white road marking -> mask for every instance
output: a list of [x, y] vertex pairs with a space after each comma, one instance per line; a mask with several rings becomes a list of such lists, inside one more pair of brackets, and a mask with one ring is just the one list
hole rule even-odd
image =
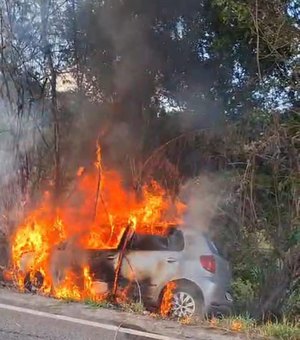
[[35, 310], [16, 306], [4, 304], [0, 303], [0, 308], [12, 311], [48, 318], [58, 320], [66, 321], [88, 326], [93, 327], [105, 329], [111, 331], [144, 337], [157, 340], [180, 340], [176, 338], [172, 338], [158, 334], [141, 331], [128, 328], [115, 326], [113, 325], [80, 319], [62, 315], [58, 315], [40, 311]]

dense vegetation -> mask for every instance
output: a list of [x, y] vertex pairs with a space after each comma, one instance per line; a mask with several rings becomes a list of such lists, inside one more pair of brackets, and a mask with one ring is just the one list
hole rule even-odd
[[[52, 186], [59, 202], [68, 193], [78, 167], [92, 165], [95, 140], [100, 139], [105, 157], [105, 165], [122, 169], [125, 183], [139, 191], [142, 184], [152, 178], [159, 180], [172, 196], [179, 194], [183, 183], [193, 177], [205, 197], [218, 196], [218, 205], [214, 207], [209, 229], [215, 236], [223, 252], [231, 261], [234, 273], [233, 292], [237, 300], [236, 307], [238, 313], [247, 312], [259, 319], [270, 317], [295, 319], [300, 313], [300, 187], [300, 117], [300, 65], [300, 5], [298, 0], [188, 0], [56, 0], [0, 0], [0, 170], [2, 231], [9, 233], [19, 219], [38, 200], [40, 191]], [[203, 189], [203, 181], [213, 183]]]

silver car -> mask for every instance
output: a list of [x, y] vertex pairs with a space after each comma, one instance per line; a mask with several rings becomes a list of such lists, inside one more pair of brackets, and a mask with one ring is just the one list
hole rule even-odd
[[173, 293], [172, 314], [179, 317], [183, 317], [211, 313], [229, 313], [232, 303], [232, 298], [228, 291], [231, 279], [231, 270], [228, 262], [220, 256], [218, 251], [213, 242], [204, 234], [196, 230], [171, 228], [167, 236], [162, 236], [134, 234], [128, 244], [121, 269], [121, 276], [127, 277], [131, 271], [135, 274], [137, 282], [141, 284], [144, 303], [150, 305], [159, 306], [164, 292], [169, 282], [175, 282]]
[[[88, 262], [93, 279], [93, 289], [95, 293], [102, 294], [106, 292], [115, 293], [114, 289], [121, 289], [127, 287], [126, 292], [133, 299], [140, 298], [147, 307], [159, 307], [169, 282], [173, 282], [171, 308], [170, 313], [177, 317], [187, 317], [197, 315], [201, 316], [205, 314], [216, 313], [226, 314], [231, 310], [232, 298], [228, 291], [231, 279], [231, 270], [228, 262], [221, 257], [213, 242], [203, 233], [185, 228], [171, 227], [167, 235], [161, 236], [157, 235], [136, 233], [128, 228], [124, 233], [121, 241], [117, 249], [102, 250], [86, 249], [85, 256], [81, 257], [85, 263]], [[56, 261], [54, 277], [63, 279], [63, 270], [60, 259], [66, 259], [65, 248], [60, 246], [55, 255]], [[80, 266], [75, 261], [72, 265], [75, 272], [77, 270], [80, 277]], [[128, 289], [129, 285], [133, 289]]]
[[[152, 269], [152, 278], [149, 298], [153, 302], [159, 305], [163, 290], [168, 282], [175, 282], [176, 287], [173, 293], [173, 315], [180, 317], [191, 316], [195, 314], [200, 315], [208, 313], [225, 313], [229, 311], [232, 303], [232, 298], [228, 291], [231, 279], [231, 271], [228, 262], [221, 257], [213, 242], [205, 235], [196, 231], [184, 229], [172, 229], [167, 238], [167, 246], [165, 250], [142, 250], [138, 254], [136, 250], [129, 250], [127, 257], [133, 265], [137, 272], [147, 265], [149, 273]], [[146, 259], [154, 258], [150, 261]]]

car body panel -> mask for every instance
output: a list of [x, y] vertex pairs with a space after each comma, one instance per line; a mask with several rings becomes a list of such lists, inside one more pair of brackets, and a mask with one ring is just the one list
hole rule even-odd
[[[93, 286], [96, 293], [102, 294], [106, 291], [111, 291], [114, 283], [116, 270], [120, 263], [120, 268], [118, 280], [120, 286], [136, 283], [145, 304], [159, 306], [162, 293], [168, 282], [174, 281], [178, 282], [183, 280], [197, 286], [202, 295], [205, 311], [230, 309], [233, 300], [226, 298], [231, 279], [231, 270], [228, 262], [220, 256], [217, 249], [207, 235], [192, 229], [184, 229], [179, 230], [175, 228], [168, 236], [146, 235], [131, 233], [126, 240], [126, 234], [122, 236], [123, 243], [116, 249], [104, 250], [86, 249], [83, 257], [89, 266], [93, 279]], [[214, 256], [216, 266], [216, 272], [212, 273], [204, 269], [199, 258], [204, 255]], [[66, 262], [65, 248], [54, 250], [53, 256], [56, 260], [56, 264], [60, 267], [60, 263]], [[33, 255], [27, 254], [24, 258], [24, 268], [28, 268]], [[63, 276], [60, 271], [58, 283]], [[53, 271], [54, 275], [58, 276], [57, 271]]]

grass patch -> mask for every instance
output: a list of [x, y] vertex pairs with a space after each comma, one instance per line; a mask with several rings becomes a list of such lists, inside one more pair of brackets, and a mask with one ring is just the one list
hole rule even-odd
[[[281, 321], [263, 324], [257, 324], [256, 320], [247, 315], [238, 315], [222, 318], [214, 318], [203, 320], [196, 318], [190, 318], [176, 319], [183, 325], [200, 325], [211, 328], [239, 333], [243, 333], [250, 337], [255, 336], [267, 339], [294, 340], [300, 339], [300, 328], [298, 324], [291, 323], [285, 320]], [[85, 299], [84, 304], [92, 308], [101, 308], [118, 309], [123, 311], [142, 315], [146, 313], [146, 309], [142, 303], [129, 302], [127, 303], [114, 304], [110, 301], [106, 299], [98, 301], [91, 299]], [[157, 319], [169, 319], [163, 317], [159, 314], [153, 313], [149, 313], [150, 316]], [[67, 303], [76, 302], [76, 301], [70, 298], [61, 300]]]
[[142, 314], [146, 311], [144, 305], [142, 303], [138, 302], [135, 303], [133, 302], [129, 303], [124, 303], [120, 304], [120, 307], [123, 311], [133, 313]]
[[84, 301], [85, 305], [86, 305], [92, 308], [114, 308], [114, 305], [108, 301], [106, 300], [102, 300], [98, 301], [91, 299], [87, 299]]
[[274, 337], [278, 339], [287, 340], [296, 340], [300, 339], [300, 327], [299, 325], [295, 325], [285, 321], [281, 322], [271, 323], [268, 323], [262, 326], [262, 331], [265, 336]]
[[85, 305], [86, 305], [92, 308], [101, 308], [118, 309], [127, 312], [139, 314], [144, 314], [146, 310], [145, 309], [144, 305], [141, 303], [136, 303], [132, 302], [115, 304], [106, 299], [98, 301], [96, 300], [91, 299], [87, 299], [84, 301]]
[[300, 339], [300, 329], [298, 325], [290, 323], [284, 320], [280, 322], [275, 322], [264, 324], [258, 324], [254, 319], [249, 316], [233, 316], [221, 319], [213, 318], [204, 322], [204, 325], [217, 329], [221, 329], [240, 333], [244, 333], [250, 336], [258, 336], [267, 339], [294, 340]]
[[256, 328], [256, 321], [252, 318], [250, 316], [246, 315], [247, 316], [234, 316], [221, 319], [216, 319], [214, 318], [210, 320], [210, 324], [213, 326], [215, 324], [220, 327], [228, 329], [235, 332], [248, 332]]

